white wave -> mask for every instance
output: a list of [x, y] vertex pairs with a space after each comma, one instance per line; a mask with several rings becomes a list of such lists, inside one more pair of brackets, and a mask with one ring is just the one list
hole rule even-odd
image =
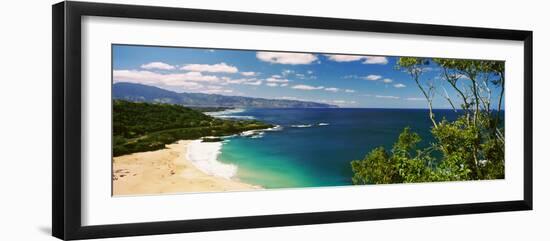
[[301, 124], [299, 125], [291, 125], [291, 127], [298, 128], [308, 128], [313, 126], [310, 124]]
[[218, 161], [217, 158], [221, 152], [222, 142], [201, 142], [201, 140], [196, 140], [189, 143], [187, 147], [187, 159], [196, 167], [200, 170], [207, 174], [224, 178], [229, 179], [236, 175], [238, 169], [236, 165], [230, 164], [226, 164]]
[[263, 132], [258, 132], [258, 133], [250, 137], [251, 138], [255, 139], [258, 138], [262, 138], [263, 137], [265, 133]]
[[228, 135], [220, 137], [225, 141], [227, 139], [228, 139], [238, 136], [237, 134], [231, 134], [233, 135]]
[[250, 131], [245, 131], [240, 134], [240, 136], [242, 136], [246, 137], [254, 135], [256, 131], [254, 130], [248, 130]]
[[328, 123], [319, 123], [318, 126], [327, 126], [331, 124]]
[[215, 117], [225, 119], [244, 119], [251, 120], [256, 118], [253, 116], [243, 116], [227, 115], [218, 115], [216, 116], [212, 116]]
[[276, 125], [276, 126], [269, 128], [264, 129], [261, 131], [282, 131], [283, 129], [284, 128], [280, 125]]
[[246, 111], [246, 109], [236, 108], [234, 109], [229, 109], [221, 111], [208, 112], [204, 112], [204, 114], [209, 115], [214, 117], [225, 116], [233, 114], [240, 113]]

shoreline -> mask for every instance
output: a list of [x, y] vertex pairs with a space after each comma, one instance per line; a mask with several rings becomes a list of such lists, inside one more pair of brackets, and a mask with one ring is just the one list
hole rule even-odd
[[224, 178], [230, 180], [237, 174], [237, 166], [233, 164], [228, 164], [220, 162], [218, 158], [221, 153], [221, 149], [223, 144], [222, 141], [210, 142], [202, 142], [201, 139], [191, 141], [187, 144], [186, 159], [190, 161], [196, 168], [200, 170], [204, 173], [213, 176]]
[[[263, 189], [262, 187], [246, 183], [233, 179], [237, 169], [235, 165], [222, 163], [216, 160], [222, 143], [218, 142], [209, 143], [198, 140], [180, 140], [175, 143], [167, 145], [164, 149], [154, 151], [134, 153], [113, 158], [112, 167], [112, 196], [129, 195], [158, 194], [175, 193], [204, 192], [239, 191]], [[191, 153], [190, 148], [207, 149], [206, 155], [201, 154], [198, 159], [190, 160], [197, 153]]]
[[232, 108], [234, 109], [229, 109], [221, 111], [208, 112], [204, 112], [204, 114], [205, 114], [212, 117], [224, 119], [238, 119], [251, 120], [256, 119], [252, 116], [245, 116], [233, 115], [236, 114], [241, 113], [246, 111], [246, 109], [244, 108]]

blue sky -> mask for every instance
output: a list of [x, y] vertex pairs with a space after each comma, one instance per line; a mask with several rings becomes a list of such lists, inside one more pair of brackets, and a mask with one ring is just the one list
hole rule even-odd
[[[113, 45], [113, 82], [128, 82], [144, 84], [178, 92], [194, 92], [279, 99], [294, 99], [328, 103], [346, 107], [391, 108], [426, 108], [427, 103], [420, 90], [406, 72], [395, 68], [398, 57], [392, 57], [357, 55], [337, 55], [321, 54], [212, 49]], [[439, 91], [435, 95], [433, 108], [450, 108], [449, 103], [442, 96], [447, 95], [458, 103], [458, 96], [441, 78], [438, 66], [428, 66], [422, 78], [433, 81]], [[462, 80], [463, 87], [467, 88], [468, 81]]]

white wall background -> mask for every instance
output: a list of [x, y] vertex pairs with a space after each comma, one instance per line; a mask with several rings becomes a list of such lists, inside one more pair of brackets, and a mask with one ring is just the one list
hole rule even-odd
[[[547, 57], [550, 53], [550, 26], [547, 14], [549, 7], [544, 1], [490, 1], [468, 0], [445, 2], [434, 0], [416, 0], [355, 1], [351, 0], [325, 1], [268, 0], [262, 1], [224, 0], [142, 0], [136, 1], [121, 0], [108, 2], [166, 5], [196, 8], [335, 17], [455, 25], [534, 30], [534, 130], [534, 211], [393, 220], [244, 230], [123, 238], [115, 240], [308, 240], [360, 239], [387, 240], [548, 240], [550, 236], [548, 225], [550, 218], [550, 190], [546, 174], [550, 168], [546, 145], [550, 131], [550, 115], [547, 106], [548, 101], [546, 92], [550, 90], [550, 80], [546, 79]], [[0, 240], [54, 240], [49, 234], [51, 227], [51, 16], [51, 5], [56, 1], [33, 0], [5, 2], [0, 9], [0, 111], [0, 191]]]

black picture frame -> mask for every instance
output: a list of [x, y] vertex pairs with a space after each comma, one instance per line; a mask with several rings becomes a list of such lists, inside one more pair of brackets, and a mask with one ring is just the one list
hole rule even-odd
[[[511, 211], [532, 210], [532, 119], [533, 115], [532, 80], [533, 52], [532, 31], [528, 31], [482, 28], [405, 23], [270, 14], [159, 7], [82, 2], [61, 2], [52, 6], [53, 42], [52, 46], [53, 112], [52, 189], [52, 232], [55, 237], [65, 240], [176, 233], [313, 224], [436, 216]], [[343, 30], [433, 36], [442, 36], [524, 41], [524, 178], [523, 199], [498, 202], [471, 203], [444, 205], [360, 210], [348, 210], [325, 212], [206, 219], [154, 222], [139, 222], [135, 223], [91, 226], [82, 226], [81, 219], [81, 135], [81, 20], [82, 16], [93, 16], [219, 23], [265, 26], [275, 26], [333, 30]]]

